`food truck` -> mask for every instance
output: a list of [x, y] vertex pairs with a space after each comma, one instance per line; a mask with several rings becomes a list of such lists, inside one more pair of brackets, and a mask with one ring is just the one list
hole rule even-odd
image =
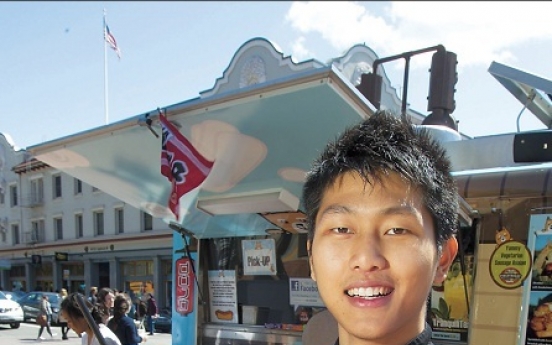
[[[325, 307], [309, 274], [306, 246], [306, 223], [301, 207], [301, 192], [305, 174], [324, 145], [348, 126], [374, 114], [376, 107], [358, 87], [364, 74], [370, 73], [377, 56], [367, 45], [355, 45], [342, 56], [324, 63], [316, 60], [296, 62], [264, 38], [252, 38], [239, 48], [220, 78], [197, 98], [151, 110], [127, 119], [27, 148], [36, 158], [165, 221], [173, 231], [173, 270], [172, 343], [182, 344], [301, 344], [302, 329], [312, 315]], [[549, 147], [549, 130], [470, 138], [448, 126], [435, 123], [427, 126], [445, 147], [452, 160], [461, 199], [459, 231], [460, 252], [443, 286], [434, 286], [428, 304], [428, 321], [434, 328], [434, 344], [546, 344], [552, 332], [552, 281], [552, 211], [548, 205], [552, 190]], [[549, 100], [541, 93], [552, 94], [548, 80], [493, 62], [489, 72], [549, 128], [552, 117]], [[405, 107], [386, 75], [383, 65], [376, 72], [383, 78], [377, 106], [410, 118], [413, 123], [423, 126], [425, 115]], [[194, 179], [192, 187], [179, 191], [175, 176], [186, 182]], [[181, 153], [186, 164], [166, 168]]]

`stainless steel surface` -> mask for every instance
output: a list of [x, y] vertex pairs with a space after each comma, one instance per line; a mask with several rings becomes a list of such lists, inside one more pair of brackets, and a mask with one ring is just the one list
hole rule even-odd
[[224, 344], [231, 345], [239, 345], [243, 344], [254, 345], [258, 344], [269, 345], [296, 345], [301, 344], [301, 338], [302, 332], [296, 331], [291, 331], [279, 329], [268, 329], [263, 326], [259, 326], [234, 324], [206, 324], [200, 329], [201, 345], [220, 345]]

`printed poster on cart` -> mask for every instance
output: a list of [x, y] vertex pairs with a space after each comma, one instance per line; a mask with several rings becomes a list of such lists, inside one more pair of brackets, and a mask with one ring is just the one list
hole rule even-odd
[[237, 292], [236, 275], [234, 270], [210, 270], [208, 274], [210, 309], [210, 316], [211, 322], [238, 323]]
[[289, 287], [290, 305], [297, 306], [321, 307], [325, 306], [319, 294], [318, 288], [316, 282], [310, 278], [300, 278], [290, 277], [289, 282]]
[[521, 319], [521, 331], [520, 344], [531, 345], [552, 344], [552, 214], [531, 215], [527, 245], [531, 253], [533, 262], [529, 278], [525, 281], [524, 286]]
[[243, 267], [244, 275], [276, 275], [276, 264], [275, 243], [275, 239], [263, 239], [261, 240], [242, 240], [243, 260]]
[[430, 296], [430, 303], [429, 316], [431, 321], [432, 331], [432, 339], [455, 342], [468, 342], [469, 316], [469, 310], [468, 305], [472, 298], [474, 266], [474, 255], [464, 255], [464, 261], [465, 275], [463, 274], [461, 260], [458, 256], [451, 266], [447, 274], [445, 281], [440, 285], [432, 286], [432, 290]]

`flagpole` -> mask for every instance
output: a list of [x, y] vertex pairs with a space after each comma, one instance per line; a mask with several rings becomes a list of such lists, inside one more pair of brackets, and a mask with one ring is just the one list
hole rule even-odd
[[104, 46], [104, 104], [105, 120], [105, 124], [108, 124], [109, 120], [108, 119], [108, 77], [107, 54], [107, 43], [105, 35], [106, 35], [106, 11], [104, 7], [103, 14], [103, 28], [104, 40], [103, 38]]

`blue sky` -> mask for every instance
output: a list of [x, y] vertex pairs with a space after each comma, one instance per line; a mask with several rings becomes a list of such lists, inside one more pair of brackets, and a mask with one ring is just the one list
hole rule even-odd
[[[107, 10], [107, 22], [122, 52], [121, 61], [112, 50], [107, 51], [109, 123], [128, 118], [142, 113], [197, 97], [201, 91], [210, 89], [226, 68], [239, 47], [253, 37], [269, 38], [286, 55], [290, 55], [297, 61], [314, 58], [323, 62], [341, 55], [354, 44], [366, 43], [380, 58], [440, 44], [458, 55], [458, 76], [455, 117], [462, 132], [471, 136], [516, 132], [516, 118], [523, 106], [486, 71], [494, 61], [552, 80], [552, 28], [549, 24], [552, 2], [230, 2], [146, 2], [100, 2], [0, 2], [0, 41], [3, 48], [0, 55], [0, 132], [10, 137], [18, 148], [23, 148], [101, 126], [106, 123], [104, 107], [104, 64], [103, 9]], [[412, 57], [408, 98], [411, 108], [426, 114], [431, 53]], [[401, 92], [404, 62], [400, 61], [383, 65], [393, 85]], [[543, 129], [543, 125], [527, 110], [520, 118], [520, 130]]]

